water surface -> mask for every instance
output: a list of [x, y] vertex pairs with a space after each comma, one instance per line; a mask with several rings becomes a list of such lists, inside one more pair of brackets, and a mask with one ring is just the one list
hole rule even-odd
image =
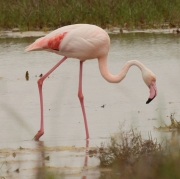
[[[175, 118], [180, 121], [180, 114], [179, 110], [180, 104], [180, 81], [178, 78], [180, 75], [180, 36], [173, 34], [157, 34], [134, 33], [130, 34], [111, 35], [111, 46], [108, 58], [108, 63], [109, 71], [113, 74], [119, 73], [124, 64], [129, 60], [138, 60], [154, 72], [157, 78], [158, 95], [149, 105], [145, 104], [149, 96], [149, 90], [142, 79], [140, 70], [134, 66], [130, 69], [124, 80], [118, 84], [111, 84], [104, 80], [99, 72], [97, 59], [84, 62], [83, 77], [83, 90], [90, 135], [89, 144], [85, 139], [85, 133], [82, 113], [77, 95], [78, 89], [79, 61], [75, 59], [68, 59], [46, 79], [43, 86], [44, 102], [45, 133], [41, 138], [43, 145], [49, 149], [42, 155], [42, 150], [39, 150], [39, 143], [33, 141], [32, 139], [39, 129], [40, 118], [39, 97], [37, 83], [40, 74], [46, 72], [63, 57], [47, 52], [37, 52], [25, 53], [24, 50], [26, 46], [33, 42], [36, 38], [6, 38], [0, 39], [0, 112], [1, 123], [0, 128], [1, 133], [0, 138], [0, 151], [2, 155], [1, 162], [8, 161], [7, 165], [4, 164], [0, 175], [10, 177], [10, 174], [20, 178], [23, 176], [34, 178], [37, 167], [44, 165], [49, 166], [69, 174], [65, 177], [75, 178], [79, 178], [88, 176], [88, 178], [99, 178], [100, 172], [95, 168], [100, 162], [95, 158], [89, 158], [86, 154], [86, 147], [93, 147], [100, 146], [101, 142], [107, 141], [110, 136], [119, 132], [119, 127], [123, 122], [126, 130], [133, 126], [143, 133], [144, 138], [147, 138], [150, 131], [153, 137], [159, 138], [162, 134], [153, 130], [153, 126], [157, 126], [162, 125], [162, 121], [170, 125], [170, 114], [175, 112]], [[27, 70], [29, 73], [29, 81], [26, 81], [25, 76]], [[50, 160], [43, 160], [43, 156], [50, 156]], [[13, 152], [17, 153], [15, 158], [12, 156]], [[12, 172], [18, 168], [21, 172]], [[171, 133], [166, 133], [169, 137], [171, 137]], [[11, 173], [5, 173], [9, 169]]]

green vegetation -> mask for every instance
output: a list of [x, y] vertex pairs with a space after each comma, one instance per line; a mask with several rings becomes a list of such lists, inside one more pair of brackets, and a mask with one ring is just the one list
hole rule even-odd
[[102, 172], [100, 179], [146, 179], [144, 178], [151, 179], [176, 179], [180, 178], [180, 172], [179, 168], [180, 162], [180, 151], [178, 139], [174, 139], [168, 140], [163, 145], [152, 139], [151, 135], [149, 135], [149, 139], [143, 141], [141, 134], [136, 131], [131, 129], [130, 131], [122, 132], [116, 137], [112, 137], [110, 143], [106, 145], [102, 143], [101, 147], [93, 151], [89, 151], [90, 156], [94, 155], [95, 157], [99, 158], [100, 162], [100, 167], [104, 168], [108, 167], [110, 169], [105, 172]]
[[86, 23], [95, 24], [100, 26], [104, 28], [111, 26], [117, 26], [129, 28], [154, 28], [163, 24], [166, 23], [173, 25], [174, 24], [179, 25], [180, 21], [180, 0], [135, 0], [137, 1], [131, 0], [40, 0], [0, 0], [0, 25], [1, 29], [18, 28], [22, 30], [41, 30], [54, 29], [65, 25], [79, 23]]

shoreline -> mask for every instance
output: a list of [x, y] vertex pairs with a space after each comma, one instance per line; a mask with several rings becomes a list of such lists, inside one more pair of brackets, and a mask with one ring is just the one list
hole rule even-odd
[[[127, 30], [121, 29], [117, 27], [113, 27], [110, 29], [104, 29], [107, 33], [111, 35], [112, 34], [120, 34], [137, 33], [155, 33], [172, 34], [177, 34], [177, 28], [173, 28], [159, 29], [152, 29], [136, 30]], [[0, 31], [0, 38], [17, 38], [34, 37], [39, 37], [44, 36], [50, 33], [52, 31], [26, 31], [20, 32], [22, 31], [16, 31], [10, 30], [8, 31]]]

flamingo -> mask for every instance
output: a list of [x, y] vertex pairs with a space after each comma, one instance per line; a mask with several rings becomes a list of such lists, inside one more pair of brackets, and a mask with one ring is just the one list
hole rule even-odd
[[73, 24], [75, 25], [70, 25], [59, 28], [55, 30], [43, 37], [39, 38], [32, 44], [26, 47], [25, 51], [38, 51], [43, 50], [55, 53], [64, 56], [56, 65], [45, 74], [37, 81], [38, 85], [40, 100], [40, 112], [41, 116], [40, 121], [40, 129], [35, 136], [34, 139], [37, 140], [44, 134], [44, 126], [43, 105], [43, 101], [42, 86], [45, 79], [60, 65], [68, 58], [73, 58], [81, 60], [80, 61], [79, 80], [78, 95], [83, 115], [86, 135], [86, 139], [89, 139], [89, 134], [87, 121], [85, 109], [84, 104], [84, 98], [82, 88], [82, 81], [83, 63], [87, 60], [98, 58], [99, 69], [101, 74], [104, 79], [111, 83], [118, 83], [122, 81], [125, 77], [130, 67], [134, 65], [140, 69], [142, 73], [142, 77], [145, 83], [149, 87], [150, 95], [146, 103], [147, 104], [151, 102], [155, 98], [157, 94], [156, 82], [156, 78], [152, 71], [145, 67], [143, 64], [136, 60], [129, 61], [124, 65], [122, 69], [118, 75], [112, 75], [108, 70], [107, 65], [107, 61], [108, 53], [110, 46], [110, 40], [109, 36], [106, 31], [99, 27], [95, 25], [85, 24]]

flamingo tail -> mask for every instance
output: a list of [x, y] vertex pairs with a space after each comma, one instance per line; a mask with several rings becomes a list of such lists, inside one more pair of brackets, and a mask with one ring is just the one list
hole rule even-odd
[[44, 50], [44, 48], [43, 48], [45, 44], [44, 43], [44, 37], [37, 39], [35, 42], [30, 45], [26, 47], [25, 52], [33, 51], [37, 51]]

